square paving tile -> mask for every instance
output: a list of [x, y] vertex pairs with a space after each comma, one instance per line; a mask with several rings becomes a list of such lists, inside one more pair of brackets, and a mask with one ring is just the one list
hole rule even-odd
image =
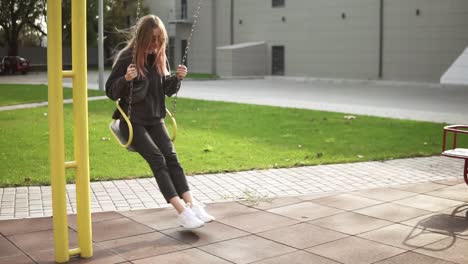
[[178, 240], [193, 246], [200, 246], [217, 242], [249, 235], [249, 233], [240, 230], [217, 222], [206, 223], [202, 228], [195, 229], [191, 231], [185, 230], [181, 227], [173, 229], [163, 231], [161, 232], [165, 234]]
[[447, 238], [447, 236], [439, 233], [434, 233], [425, 231], [420, 229], [399, 224], [388, 226], [372, 231], [358, 235], [360, 237], [404, 249], [411, 250], [430, 244], [443, 239]]
[[6, 236], [33, 232], [40, 231], [49, 230], [53, 229], [52, 217], [43, 217], [41, 218], [28, 218], [24, 219], [6, 220], [0, 220], [0, 233]]
[[[100, 245], [93, 244], [93, 257], [87, 259], [76, 257], [71, 257], [69, 263], [78, 263], [107, 264], [113, 264], [118, 263], [120, 264], [126, 260], [123, 258], [99, 246]], [[55, 254], [54, 250], [49, 250], [47, 251], [35, 252], [31, 254], [32, 258], [39, 263], [44, 264], [51, 264], [55, 263]]]
[[338, 209], [310, 202], [303, 202], [295, 204], [281, 207], [268, 210], [268, 212], [277, 214], [295, 219], [299, 221], [308, 221], [328, 216], [333, 215], [344, 212], [343, 210]]
[[153, 208], [151, 209], [138, 209], [125, 211], [121, 211], [118, 213], [129, 218], [136, 215], [138, 215], [153, 213], [163, 211], [167, 211], [171, 212], [174, 210], [171, 208]]
[[0, 236], [0, 260], [2, 259], [15, 257], [19, 257], [25, 254], [20, 250], [13, 244], [4, 237], [2, 236]]
[[462, 204], [462, 202], [453, 200], [426, 195], [419, 195], [411, 197], [405, 199], [399, 200], [392, 202], [393, 203], [412, 207], [430, 211], [439, 211], [447, 208], [456, 206]]
[[219, 203], [207, 204], [205, 209], [212, 215], [217, 219], [221, 219], [236, 216], [257, 212], [259, 212], [259, 210], [251, 207], [249, 207], [238, 202], [222, 202], [224, 203]]
[[284, 244], [295, 248], [302, 249], [343, 238], [349, 236], [349, 235], [337, 232], [323, 228], [319, 227], [306, 223], [302, 223], [296, 225], [290, 226], [269, 231], [257, 234], [259, 236]]
[[468, 217], [468, 203], [467, 203], [454, 207], [448, 208], [440, 211], [440, 213], [442, 213], [455, 216], [464, 217]]
[[468, 263], [468, 256], [467, 252], [468, 246], [468, 240], [452, 237], [448, 238], [431, 244], [426, 247], [415, 250], [415, 252], [434, 257], [462, 264]]
[[451, 186], [460, 184], [464, 183], [464, 182], [463, 178], [456, 178], [458, 179], [441, 180], [433, 181], [434, 183], [446, 185]]
[[354, 211], [357, 213], [366, 215], [386, 220], [391, 221], [398, 222], [414, 218], [422, 215], [426, 215], [432, 212], [428, 211], [410, 207], [408, 207], [396, 204], [388, 203], [378, 205], [358, 210]]
[[310, 253], [302, 251], [297, 251], [295, 252], [276, 257], [273, 257], [262, 261], [254, 262], [254, 264], [286, 264], [284, 263], [293, 264], [340, 264], [337, 262], [329, 259]]
[[382, 261], [375, 263], [378, 264], [430, 264], [453, 264], [453, 262], [449, 262], [439, 259], [420, 254], [412, 252], [405, 252], [405, 253], [398, 255]]
[[312, 253], [316, 254], [347, 264], [367, 264], [376, 262], [405, 252], [405, 250], [370, 241], [356, 237], [350, 237], [310, 248], [306, 250]]
[[13, 257], [5, 258], [1, 258], [0, 256], [0, 264], [37, 264], [34, 261], [25, 255], [23, 253], [23, 255]]
[[278, 207], [294, 204], [303, 201], [295, 197], [280, 197], [278, 198], [273, 198], [266, 201], [261, 201], [257, 204], [255, 204], [251, 205], [251, 204], [245, 201], [240, 201], [241, 204], [262, 210], [266, 210]]
[[338, 195], [342, 193], [340, 192], [322, 192], [320, 193], [316, 193], [308, 195], [305, 195], [297, 196], [298, 199], [304, 200], [306, 201], [310, 201], [323, 198]]
[[455, 188], [446, 188], [427, 193], [425, 194], [428, 195], [435, 196], [437, 197], [449, 199], [457, 201], [466, 202], [468, 202], [468, 187], [464, 186], [464, 188], [457, 188], [459, 186], [454, 186]]
[[98, 242], [119, 238], [138, 235], [141, 234], [153, 232], [154, 230], [144, 225], [127, 218], [121, 218], [117, 219], [93, 223], [92, 227], [93, 233], [93, 241]]
[[126, 213], [127, 217], [135, 221], [158, 231], [168, 229], [179, 227], [177, 216], [177, 212], [173, 208], [169, 209], [165, 209], [161, 210], [161, 209], [154, 210], [154, 209], [134, 211], [133, 213]]
[[447, 187], [446, 185], [434, 183], [435, 182], [425, 182], [421, 183], [409, 184], [404, 185], [392, 186], [391, 188], [417, 193], [424, 193], [428, 192]]
[[132, 262], [135, 264], [153, 264], [157, 263], [158, 264], [227, 264], [232, 263], [227, 261], [207, 253], [197, 249], [193, 248], [194, 249], [189, 249], [180, 251], [158, 256], [142, 259], [136, 260]]
[[280, 255], [281, 255], [295, 251], [293, 248], [282, 245], [278, 243], [255, 236], [249, 236], [221, 242], [200, 247], [200, 249], [214, 255], [238, 264], [249, 263]]
[[342, 194], [340, 195], [333, 196], [315, 200], [314, 199], [314, 203], [316, 203], [337, 208], [344, 210], [354, 210], [380, 204], [383, 202], [375, 200], [349, 194]]
[[467, 185], [464, 181], [463, 179], [462, 182], [462, 183], [446, 187], [446, 188], [443, 189], [447, 190], [467, 190], [468, 186]]
[[260, 211], [255, 213], [245, 214], [237, 216], [219, 219], [218, 222], [249, 232], [253, 233], [257, 233], [273, 229], [291, 225], [298, 223], [296, 220], [289, 218], [277, 215], [267, 212]]
[[431, 214], [422, 216], [402, 222], [402, 224], [415, 227], [429, 231], [434, 232], [450, 235], [450, 236], [457, 235], [463, 236], [464, 235], [468, 235], [468, 221], [466, 217], [461, 217], [438, 213]]
[[128, 260], [133, 260], [155, 256], [189, 248], [190, 246], [158, 232], [154, 232], [152, 233], [134, 236], [112, 240], [98, 243], [99, 245], [116, 253]]
[[[54, 248], [53, 230], [44, 230], [46, 231], [41, 231], [29, 233], [14, 235], [8, 237], [8, 239], [25, 252], [29, 254], [35, 252], [42, 251], [46, 251]], [[74, 248], [78, 247], [77, 238], [77, 234], [73, 229], [68, 229], [69, 245], [70, 248]]]
[[380, 201], [384, 201], [387, 202], [401, 199], [417, 195], [416, 193], [396, 189], [388, 188], [374, 188], [376, 189], [360, 190], [362, 191], [352, 192], [351, 194], [376, 200]]
[[320, 219], [309, 222], [309, 223], [333, 230], [347, 234], [354, 235], [368, 231], [376, 229], [389, 225], [394, 223], [387, 221], [363, 215], [351, 212], [350, 212], [340, 214]]
[[[123, 218], [124, 216], [116, 212], [99, 212], [95, 213], [91, 213], [91, 219], [92, 223], [96, 223], [98, 222], [112, 220], [114, 219]], [[77, 215], [75, 214], [71, 214], [73, 215], [68, 215], [68, 225], [69, 227], [75, 229], [73, 230], [77, 230]]]

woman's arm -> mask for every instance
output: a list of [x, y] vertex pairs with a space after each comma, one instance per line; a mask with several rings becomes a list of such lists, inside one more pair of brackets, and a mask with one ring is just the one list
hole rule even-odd
[[125, 80], [125, 74], [127, 73], [127, 69], [131, 62], [131, 58], [127, 58], [122, 53], [114, 66], [110, 75], [107, 80], [105, 87], [106, 87], [106, 95], [111, 99], [115, 101], [120, 98], [125, 97], [129, 95], [129, 87], [130, 81]]
[[171, 96], [175, 94], [180, 90], [181, 82], [175, 75], [168, 75], [170, 76], [165, 76], [163, 82], [163, 87], [166, 95], [170, 97]]
[[[178, 76], [174, 75], [168, 75], [163, 78], [163, 86], [165, 93], [168, 97], [170, 97], [175, 94], [180, 90], [181, 82], [182, 81], [176, 77]], [[168, 60], [166, 60], [166, 67], [169, 73], [171, 72], [170, 67]]]

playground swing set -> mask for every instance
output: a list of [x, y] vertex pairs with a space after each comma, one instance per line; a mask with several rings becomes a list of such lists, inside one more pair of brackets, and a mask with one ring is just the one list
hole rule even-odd
[[[71, 0], [72, 34], [72, 70], [63, 71], [62, 56], [62, 0], [47, 0], [47, 16], [48, 46], [47, 53], [48, 101], [50, 164], [51, 185], [52, 189], [53, 229], [55, 261], [59, 263], [69, 262], [71, 256], [79, 256], [83, 258], [89, 258], [93, 256], [90, 204], [89, 148], [88, 139], [87, 72], [86, 19], [86, 12], [87, 8], [85, 0]], [[62, 84], [63, 78], [71, 78], [73, 90], [73, 115], [74, 161], [65, 161], [63, 94]], [[76, 195], [76, 211], [78, 242], [78, 248], [69, 249], [66, 188], [65, 173], [66, 169], [75, 169]], [[121, 146], [129, 149], [133, 138], [133, 131], [130, 120], [131, 112], [125, 113], [117, 102], [117, 106], [129, 128], [130, 138], [122, 138], [119, 130], [114, 131], [113, 127], [119, 127], [115, 120], [111, 123], [110, 128]], [[182, 61], [182, 65], [186, 63], [191, 38], [196, 27], [202, 0], [199, 0], [190, 34]], [[172, 113], [166, 109], [167, 114], [172, 123], [172, 140], [175, 140], [177, 125], [175, 121], [176, 94], [173, 104], [174, 109]], [[137, 18], [139, 18], [140, 6], [140, 0], [137, 1]]]
[[[62, 20], [62, 4], [60, 0], [47, 0], [48, 10], [47, 14], [48, 46], [47, 53], [48, 67], [47, 71], [49, 92], [48, 96], [50, 164], [50, 170], [52, 190], [52, 197], [55, 261], [59, 263], [69, 262], [70, 256], [78, 255], [83, 258], [89, 258], [93, 257], [90, 204], [89, 150], [88, 139], [87, 75], [86, 18], [86, 1], [73, 0], [71, 4], [72, 8], [72, 70], [64, 71], [62, 63]], [[74, 153], [75, 161], [65, 162], [63, 97], [62, 78], [71, 78], [73, 82], [73, 117], [74, 139]], [[78, 248], [69, 249], [65, 169], [76, 169], [76, 194], [78, 238]], [[457, 148], [457, 139], [459, 134], [468, 134], [468, 125], [455, 125], [444, 127], [442, 156], [461, 159], [465, 159], [463, 175], [465, 181], [468, 185], [468, 148]], [[120, 131], [114, 131], [115, 123], [111, 122], [111, 128], [121, 146], [128, 149], [131, 144], [133, 136], [130, 120], [131, 113], [124, 113], [117, 101], [117, 106], [129, 128], [130, 137], [126, 139], [120, 136]], [[191, 38], [197, 22], [202, 0], [199, 0], [197, 9], [183, 59], [182, 64], [186, 62]], [[177, 128], [174, 117], [176, 102], [174, 98], [174, 110], [172, 114], [166, 109], [173, 124], [172, 140], [175, 140]], [[446, 149], [446, 144], [449, 133], [453, 133], [453, 140], [452, 149]], [[138, 0], [137, 18], [139, 16], [140, 4]]]
[[[113, 134], [119, 145], [125, 148], [129, 151], [135, 151], [131, 145], [133, 140], [133, 127], [130, 121], [131, 120], [132, 104], [132, 99], [134, 88], [134, 80], [130, 84], [129, 106], [126, 114], [120, 105], [120, 99], [116, 101], [116, 107], [120, 113], [122, 117], [126, 123], [128, 128], [128, 138], [125, 137], [120, 129], [120, 119], [115, 119], [109, 124], [109, 128], [112, 134]], [[181, 63], [183, 65], [185, 65], [190, 47], [192, 37], [195, 30], [197, 24], [201, 6], [201, 0], [199, 0], [195, 13], [193, 16], [194, 19], [184, 52]], [[173, 107], [172, 112], [166, 108], [167, 115], [171, 121], [172, 127], [171, 139], [174, 143], [177, 133], [177, 123], [175, 117], [176, 108], [177, 102], [177, 93], [176, 93], [173, 100]], [[140, 18], [141, 8], [141, 1], [137, 0], [137, 5], [136, 22], [138, 22]], [[132, 59], [132, 63], [135, 64], [135, 47], [134, 47]]]

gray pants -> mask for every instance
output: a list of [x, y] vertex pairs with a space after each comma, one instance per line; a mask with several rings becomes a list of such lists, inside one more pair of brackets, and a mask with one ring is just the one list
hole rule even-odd
[[[133, 129], [133, 139], [132, 146], [148, 163], [153, 173], [160, 190], [168, 203], [174, 197], [178, 196], [182, 199], [182, 194], [190, 190], [189, 189], [186, 177], [177, 157], [174, 146], [169, 136], [163, 118], [161, 122], [151, 126], [144, 126], [132, 123]], [[120, 128], [124, 136], [128, 138], [128, 126], [123, 119], [120, 123]]]

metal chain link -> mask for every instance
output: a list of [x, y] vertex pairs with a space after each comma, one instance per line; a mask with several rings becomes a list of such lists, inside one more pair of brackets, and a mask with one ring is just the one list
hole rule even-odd
[[[130, 90], [128, 102], [129, 106], [128, 105], [128, 110], [127, 115], [130, 121], [131, 116], [132, 106], [133, 87], [134, 87], [133, 83], [133, 79], [130, 83]], [[141, 7], [141, 1], [139, 0], [137, 2], [137, 6], [135, 28], [134, 36], [136, 36], [137, 32], [136, 31], [139, 19], [140, 19]], [[135, 64], [136, 47], [134, 45], [132, 53], [132, 64]], [[136, 42], [133, 44], [136, 45]]]
[[[181, 64], [184, 65], [186, 64], [188, 54], [193, 34], [195, 31], [196, 25], [197, 25], [201, 7], [202, 1], [203, 0], [199, 0], [197, 6], [197, 8], [193, 16], [194, 20], [191, 29], [190, 34], [187, 40], [187, 44], [185, 48], [184, 55]], [[174, 97], [172, 107], [172, 115], [175, 117], [177, 103], [178, 93], [178, 88], [177, 91]]]
[[[199, 0], [197, 6], [197, 8], [193, 16], [194, 20], [191, 29], [190, 34], [187, 40], [187, 44], [184, 53], [181, 64], [185, 65], [187, 60], [188, 54], [190, 47], [193, 34], [195, 31], [196, 25], [198, 24], [198, 20], [200, 12], [202, 1], [203, 0]], [[130, 93], [128, 103], [129, 104], [128, 111], [128, 117], [130, 120], [132, 107], [133, 83], [133, 80], [130, 84]], [[141, 1], [139, 0], [137, 2], [136, 23], [135, 22], [136, 26], [140, 18], [141, 8]], [[177, 102], [178, 95], [178, 91], [177, 91], [174, 97], [172, 111], [172, 115], [175, 117]], [[136, 50], [135, 49], [136, 47], [133, 48], [132, 64], [135, 64], [135, 55]], [[137, 33], [135, 30], [134, 34], [136, 35]]]

